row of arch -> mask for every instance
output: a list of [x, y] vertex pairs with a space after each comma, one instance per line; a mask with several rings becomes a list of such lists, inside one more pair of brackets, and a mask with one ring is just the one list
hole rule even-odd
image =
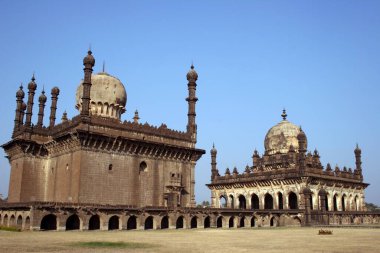
[[[221, 208], [230, 207], [228, 208], [249, 209], [257, 210], [260, 209], [266, 209], [270, 210], [275, 209], [299, 209], [299, 203], [297, 194], [291, 191], [287, 196], [288, 197], [287, 206], [284, 203], [284, 196], [280, 191], [276, 195], [276, 201], [270, 193], [265, 193], [263, 201], [263, 207], [258, 195], [254, 194], [251, 195], [251, 204], [250, 208], [244, 195], [240, 194], [237, 199], [237, 206], [235, 206], [235, 198], [231, 193], [228, 198], [224, 195], [219, 196], [219, 207]], [[327, 193], [324, 204], [326, 210], [331, 211], [356, 211], [360, 210], [359, 201], [358, 195], [356, 196], [349, 201], [349, 199], [346, 194], [339, 196], [336, 192], [331, 200], [331, 208], [329, 204], [330, 195]], [[318, 209], [321, 210], [323, 206], [319, 198], [313, 194], [309, 200], [310, 201], [309, 205], [311, 210], [315, 208], [314, 204], [318, 201]], [[275, 203], [277, 204], [275, 207]]]
[[[221, 216], [216, 217], [216, 227], [221, 228], [226, 227], [230, 228], [237, 227], [253, 227], [257, 226], [258, 217], [252, 216], [254, 217], [236, 216], [227, 217]], [[58, 219], [56, 215], [52, 214], [48, 214], [41, 219], [40, 230], [57, 230], [58, 226]], [[211, 216], [206, 216], [203, 220], [203, 224], [199, 217], [192, 216], [188, 228], [194, 229], [197, 228], [202, 227], [206, 229], [211, 227]], [[65, 230], [80, 230], [82, 222], [80, 218], [77, 214], [73, 214], [66, 219]], [[101, 219], [99, 215], [94, 215], [90, 217], [88, 224], [88, 230], [101, 230]], [[118, 230], [122, 229], [120, 225], [121, 225], [120, 217], [117, 215], [113, 215], [108, 220], [108, 230]], [[137, 224], [137, 217], [133, 215], [128, 218], [125, 230], [131, 230], [138, 229]], [[150, 230], [155, 228], [154, 216], [147, 216], [143, 223], [143, 228], [146, 230]], [[178, 216], [175, 221], [175, 228], [180, 229], [187, 228], [186, 219], [182, 216]], [[170, 220], [169, 216], [163, 216], [159, 222], [160, 226], [157, 228], [164, 229], [170, 229]], [[274, 216], [270, 218], [270, 226], [278, 226], [278, 219]], [[302, 225], [300, 219], [296, 217], [298, 225]]]
[[22, 215], [18, 215], [16, 220], [16, 215], [14, 214], [8, 216], [8, 214], [4, 214], [3, 217], [0, 213], [0, 225], [6, 226], [9, 227], [15, 227], [21, 229], [29, 229], [30, 225], [30, 218], [28, 215], [24, 220]]

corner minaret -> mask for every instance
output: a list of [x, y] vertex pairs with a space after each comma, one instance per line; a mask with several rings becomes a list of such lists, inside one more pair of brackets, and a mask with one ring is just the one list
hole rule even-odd
[[214, 144], [213, 143], [213, 147], [210, 152], [211, 156], [211, 182], [215, 180], [214, 179], [218, 176], [217, 163], [216, 161], [217, 151]]
[[43, 125], [44, 110], [46, 101], [47, 101], [47, 97], [46, 97], [44, 89], [43, 89], [41, 94], [39, 98], [39, 105], [38, 120], [37, 127], [42, 127]]
[[83, 92], [82, 99], [82, 106], [81, 115], [82, 119], [87, 120], [89, 119], [90, 115], [89, 111], [90, 109], [90, 100], [91, 80], [91, 75], [93, 71], [93, 67], [95, 64], [95, 60], [93, 56], [92, 57], [92, 53], [91, 49], [89, 49], [88, 53], [84, 58], [83, 60], [84, 70]]
[[49, 127], [54, 127], [55, 123], [56, 116], [57, 104], [58, 96], [60, 92], [59, 88], [57, 87], [53, 87], [51, 91], [51, 110], [49, 119], [50, 121]]
[[22, 84], [21, 84], [18, 91], [16, 93], [16, 107], [14, 124], [14, 128], [13, 132], [17, 131], [19, 127], [22, 123], [20, 122], [22, 121], [21, 117], [21, 113], [23, 101], [23, 99], [25, 95]]
[[195, 108], [196, 103], [198, 99], [196, 96], [196, 86], [197, 86], [196, 82], [198, 78], [198, 74], [194, 69], [193, 63], [190, 70], [187, 74], [188, 86], [188, 90], [189, 96], [185, 99], [188, 103], [188, 118], [187, 131], [191, 136], [192, 141], [196, 142], [197, 138], [197, 126], [195, 122], [196, 115]]
[[361, 163], [362, 165], [361, 156], [361, 150], [358, 145], [357, 143], [355, 150], [354, 149], [356, 164], [355, 174], [358, 174], [360, 176], [361, 180], [363, 179], [362, 172], [362, 168]]
[[35, 80], [34, 73], [28, 85], [28, 99], [27, 103], [26, 116], [25, 124], [28, 128], [29, 127], [31, 126], [32, 112], [34, 101], [33, 103], [35, 92], [35, 91], [37, 88], [37, 83], [36, 85]]
[[306, 137], [306, 136], [301, 127], [299, 129], [300, 131], [297, 137], [299, 144], [299, 168], [302, 174], [303, 171], [304, 173], [305, 167], [305, 154], [307, 150]]

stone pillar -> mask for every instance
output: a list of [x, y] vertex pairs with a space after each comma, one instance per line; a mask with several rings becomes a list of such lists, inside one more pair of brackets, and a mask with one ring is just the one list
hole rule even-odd
[[58, 96], [60, 92], [59, 88], [57, 87], [53, 87], [51, 91], [51, 106], [50, 119], [49, 117], [50, 122], [49, 127], [54, 127], [55, 123], [56, 115], [57, 104]]
[[196, 96], [196, 86], [197, 86], [196, 82], [198, 78], [198, 74], [197, 73], [194, 69], [194, 65], [191, 65], [191, 70], [187, 73], [188, 87], [188, 98], [185, 99], [188, 103], [188, 118], [187, 131], [191, 136], [192, 141], [196, 142], [197, 138], [197, 127], [195, 119], [196, 119], [196, 113], [195, 106], [198, 99]]
[[35, 80], [34, 73], [31, 79], [31, 82], [29, 82], [28, 87], [28, 96], [27, 107], [25, 124], [28, 128], [29, 127], [31, 126], [32, 112], [34, 101], [33, 103], [35, 92], [35, 91], [37, 88], [37, 83], [36, 85]]
[[89, 120], [90, 114], [89, 109], [90, 111], [90, 92], [92, 84], [91, 81], [91, 76], [93, 71], [93, 67], [95, 64], [95, 60], [93, 56], [92, 57], [92, 52], [93, 51], [89, 50], [87, 56], [83, 58], [84, 72], [83, 90], [82, 101], [82, 106], [81, 115], [82, 119], [87, 120]]

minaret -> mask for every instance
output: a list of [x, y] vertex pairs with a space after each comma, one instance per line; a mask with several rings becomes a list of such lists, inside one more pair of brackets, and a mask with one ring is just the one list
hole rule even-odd
[[23, 125], [24, 119], [25, 111], [27, 107], [27, 106], [23, 101], [22, 103], [20, 113], [20, 118], [19, 122], [20, 126]]
[[210, 152], [211, 156], [211, 181], [212, 183], [217, 176], [218, 176], [217, 165], [216, 159], [217, 153], [217, 151], [214, 144], [213, 143], [213, 147]]
[[362, 168], [361, 163], [362, 165], [361, 156], [361, 150], [358, 145], [357, 143], [355, 150], [354, 149], [356, 164], [356, 170], [355, 168], [356, 173], [360, 176], [361, 180], [363, 178], [362, 173]]
[[35, 91], [37, 88], [37, 83], [36, 85], [35, 80], [34, 73], [28, 85], [28, 96], [27, 107], [25, 124], [28, 128], [29, 127], [31, 126], [32, 112], [34, 101], [33, 103], [35, 92]]
[[191, 134], [192, 141], [196, 142], [197, 136], [197, 126], [195, 120], [196, 117], [195, 106], [198, 99], [196, 96], [196, 86], [197, 86], [196, 82], [198, 78], [198, 74], [194, 69], [194, 67], [192, 64], [190, 70], [187, 74], [188, 86], [188, 92], [189, 96], [185, 99], [188, 103], [188, 116], [187, 133]]
[[140, 120], [138, 110], [136, 110], [133, 118], [133, 122], [137, 124], [139, 123], [139, 118]]
[[18, 91], [16, 93], [16, 109], [15, 113], [14, 128], [13, 132], [17, 131], [21, 123], [20, 120], [21, 110], [23, 102], [23, 99], [25, 95], [22, 84], [21, 84]]
[[46, 101], [47, 101], [47, 97], [46, 97], [44, 89], [43, 89], [41, 94], [39, 98], [39, 107], [38, 120], [37, 127], [42, 127], [43, 125], [44, 110]]
[[56, 115], [57, 104], [58, 96], [60, 92], [60, 91], [58, 87], [53, 87], [51, 91], [51, 110], [49, 119], [50, 121], [49, 127], [51, 128], [54, 127], [55, 123]]
[[85, 56], [83, 60], [84, 70], [83, 92], [82, 99], [82, 106], [81, 115], [82, 119], [87, 120], [89, 120], [90, 114], [90, 100], [91, 80], [91, 75], [93, 71], [93, 67], [95, 64], [95, 60], [93, 56], [92, 57], [92, 52], [90, 48], [87, 55], [88, 56]]
[[305, 169], [305, 154], [307, 150], [307, 143], [306, 136], [301, 127], [300, 128], [300, 132], [297, 136], [297, 137], [299, 144], [299, 168], [302, 173]]

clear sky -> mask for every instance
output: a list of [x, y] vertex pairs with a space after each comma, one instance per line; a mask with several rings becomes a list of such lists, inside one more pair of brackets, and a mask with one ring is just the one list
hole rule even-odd
[[[197, 93], [198, 148], [206, 149], [207, 153], [199, 161], [196, 168], [196, 201], [210, 200], [210, 193], [205, 184], [210, 182], [210, 150], [214, 141], [218, 152], [218, 167], [221, 173], [236, 166], [241, 173], [247, 164], [252, 164], [251, 157], [254, 149], [264, 153], [264, 138], [267, 131], [281, 120], [281, 110], [285, 107], [288, 113], [288, 120], [302, 127], [307, 136], [310, 150], [318, 149], [323, 164], [355, 167], [354, 149], [357, 142], [362, 149], [364, 180], [371, 184], [366, 191], [366, 201], [380, 204], [380, 87], [380, 1], [338, 1], [133, 1], [8, 1], [0, 0], [0, 70], [1, 76], [0, 143], [10, 141], [13, 126], [16, 92], [21, 81], [26, 85], [35, 70], [38, 98], [43, 86], [49, 91], [54, 85], [61, 88], [57, 113], [59, 120], [65, 109], [71, 118], [78, 113], [74, 107], [76, 88], [83, 76], [82, 61], [90, 43], [96, 60], [95, 72], [102, 70], [102, 62], [106, 61], [106, 71], [117, 77], [124, 83], [128, 94], [127, 111], [121, 118], [131, 120], [134, 112], [138, 108], [141, 120], [157, 126], [165, 122], [170, 129], [185, 130], [187, 121], [187, 87], [186, 74], [193, 61], [199, 75]], [[7, 197], [10, 168], [2, 150], [0, 150], [0, 193]], [[33, 119], [36, 124], [37, 110], [35, 106]], [[50, 95], [46, 106], [50, 108]]]

